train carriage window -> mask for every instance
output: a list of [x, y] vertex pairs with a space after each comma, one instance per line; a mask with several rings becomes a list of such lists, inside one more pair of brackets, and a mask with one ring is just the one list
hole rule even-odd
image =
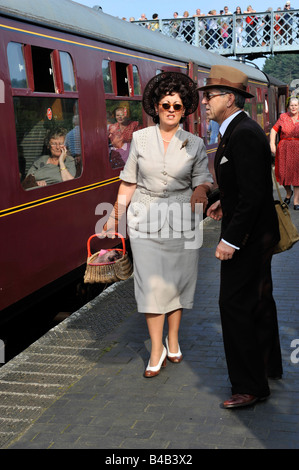
[[103, 60], [102, 65], [102, 70], [104, 86], [105, 93], [113, 93], [113, 89], [112, 76], [111, 72], [110, 61], [106, 60]]
[[52, 50], [39, 47], [35, 46], [31, 46], [32, 61], [34, 80], [34, 91], [39, 92], [55, 92], [53, 72], [52, 60], [51, 56]]
[[72, 59], [69, 53], [59, 51], [61, 67], [63, 81], [64, 91], [68, 91], [72, 92], [77, 91], [77, 89], [75, 79], [74, 71]]
[[110, 94], [114, 94], [120, 96], [133, 97], [137, 95], [141, 95], [141, 86], [139, 76], [138, 67], [135, 65], [120, 62], [116, 62], [107, 60], [102, 60], [102, 73], [105, 93]]
[[250, 117], [252, 117], [252, 103], [248, 100], [245, 101], [244, 109], [245, 113]]
[[130, 96], [131, 94], [129, 88], [129, 80], [127, 72], [128, 64], [122, 63], [116, 63], [116, 70], [117, 90], [117, 95], [120, 96]]
[[27, 80], [24, 56], [23, 45], [19, 43], [14, 43], [12, 42], [8, 44], [7, 52], [11, 84], [13, 88], [27, 88], [28, 85]]
[[106, 100], [107, 120], [109, 155], [110, 164], [113, 169], [122, 168], [126, 162], [128, 158], [133, 131], [134, 132], [142, 128], [142, 105], [140, 101], [108, 100]]
[[[16, 131], [20, 176], [22, 187], [26, 190], [50, 185], [70, 180], [79, 177], [82, 169], [81, 156], [81, 142], [78, 112], [78, 101], [72, 98], [24, 97], [16, 95], [13, 99], [15, 115]], [[63, 150], [66, 154], [64, 162], [59, 165], [59, 158]]]
[[256, 92], [257, 103], [256, 104], [256, 113], [257, 117], [256, 119], [257, 121], [264, 130], [264, 103], [263, 99], [262, 92], [261, 88], [257, 87]]

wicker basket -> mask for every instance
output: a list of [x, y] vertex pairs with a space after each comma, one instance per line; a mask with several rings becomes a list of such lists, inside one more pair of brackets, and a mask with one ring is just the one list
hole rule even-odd
[[106, 251], [117, 251], [122, 253], [122, 257], [112, 262], [98, 263], [94, 261], [98, 258], [100, 251], [92, 255], [90, 249], [90, 243], [93, 238], [99, 236], [98, 234], [93, 235], [88, 239], [87, 244], [87, 249], [88, 253], [87, 264], [85, 273], [84, 278], [84, 283], [110, 283], [115, 282], [126, 279], [131, 276], [133, 271], [133, 267], [130, 259], [128, 255], [125, 250], [125, 242], [123, 237], [119, 233], [114, 233], [121, 238], [122, 242], [122, 249], [110, 249]]

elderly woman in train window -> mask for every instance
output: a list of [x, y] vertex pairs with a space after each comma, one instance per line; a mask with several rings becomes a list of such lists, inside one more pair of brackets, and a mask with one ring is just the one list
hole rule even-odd
[[65, 181], [71, 180], [75, 177], [76, 171], [75, 159], [67, 154], [67, 149], [65, 145], [65, 138], [67, 131], [62, 128], [57, 128], [49, 131], [45, 141], [48, 150], [48, 154], [40, 156], [29, 169], [24, 182], [26, 188], [26, 180], [31, 179], [31, 184], [33, 179], [34, 183], [30, 186], [45, 186]]

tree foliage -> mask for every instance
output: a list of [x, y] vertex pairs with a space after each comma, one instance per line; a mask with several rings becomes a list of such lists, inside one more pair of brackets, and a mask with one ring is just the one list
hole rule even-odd
[[268, 74], [284, 82], [289, 85], [295, 79], [299, 79], [299, 54], [278, 54], [267, 58], [264, 64], [263, 71]]

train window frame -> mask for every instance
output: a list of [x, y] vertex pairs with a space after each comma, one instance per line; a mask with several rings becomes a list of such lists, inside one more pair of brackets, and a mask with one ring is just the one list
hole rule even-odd
[[[28, 96], [14, 96], [13, 101], [15, 120], [15, 126], [20, 179], [21, 186], [23, 190], [43, 188], [70, 181], [79, 178], [82, 174], [83, 165], [82, 156], [82, 145], [78, 99], [76, 98], [69, 99], [65, 96], [57, 97], [27, 95]], [[57, 148], [52, 149], [50, 145], [52, 139], [56, 141], [61, 138], [56, 136], [61, 136], [66, 147], [66, 153], [65, 166], [72, 177], [68, 176], [65, 180], [58, 162], [59, 157], [56, 152]], [[45, 174], [44, 170], [47, 163], [49, 166]]]
[[[128, 157], [133, 132], [143, 127], [142, 92], [138, 65], [125, 62], [114, 61], [103, 57], [101, 66], [102, 72], [102, 80], [105, 96], [107, 139], [107, 147], [109, 163], [112, 170], [119, 170], [124, 167]], [[115, 115], [117, 111], [123, 114], [122, 118]], [[108, 73], [108, 84], [111, 83], [111, 86], [107, 86], [107, 71]], [[120, 82], [125, 80], [125, 84]], [[135, 116], [139, 116], [137, 120]]]
[[[105, 95], [111, 97], [121, 97], [126, 99], [130, 98], [134, 98], [141, 99], [142, 95], [141, 83], [138, 65], [134, 64], [120, 61], [115, 61], [104, 58], [102, 61], [102, 77]], [[111, 80], [111, 86], [109, 91], [105, 85], [107, 82], [107, 77], [105, 80], [104, 73], [105, 69], [106, 71], [109, 65], [109, 80]], [[106, 67], [104, 69], [104, 64]]]
[[[8, 50], [9, 44], [18, 44], [22, 47], [23, 51], [24, 62], [27, 79], [27, 87], [14, 87], [11, 81], [12, 95], [17, 96], [23, 95], [26, 96], [37, 94], [39, 96], [45, 95], [49, 96], [54, 95], [64, 95], [70, 97], [78, 97], [79, 95], [78, 91], [77, 76], [74, 62], [71, 52], [61, 49], [55, 49], [47, 48], [34, 44], [29, 44], [19, 43], [15, 41], [9, 41], [7, 45], [7, 59], [9, 65]], [[50, 89], [39, 90], [36, 86], [36, 77], [35, 70], [37, 70], [34, 64], [35, 59], [33, 56], [32, 51], [49, 53], [49, 62], [53, 79], [53, 89], [49, 90]], [[75, 90], [69, 90], [65, 89], [63, 81], [64, 76], [62, 63], [61, 62], [61, 53], [69, 56], [69, 61], [72, 65], [72, 69], [75, 86]]]
[[[47, 132], [54, 128], [66, 127], [65, 141], [67, 145], [67, 158], [65, 167], [69, 165], [71, 175], [76, 179], [82, 175], [83, 165], [82, 138], [82, 131], [80, 122], [79, 103], [79, 94], [77, 84], [77, 75], [72, 55], [69, 51], [49, 48], [43, 48], [35, 44], [25, 44], [20, 42], [10, 41], [6, 45], [8, 66], [11, 60], [17, 60], [15, 67], [19, 67], [18, 57], [22, 50], [23, 60], [20, 64], [24, 67], [27, 79], [26, 87], [15, 87], [14, 82], [10, 81], [13, 104], [15, 123], [16, 147], [19, 166], [20, 185], [23, 190], [53, 186], [70, 181], [64, 178], [48, 181], [46, 186], [38, 185], [38, 180], [23, 182], [27, 179], [29, 168], [43, 156], [50, 155], [50, 146], [46, 152], [45, 140]], [[44, 54], [46, 66], [51, 68], [50, 79], [50, 86], [36, 86], [37, 79], [35, 72], [38, 66], [38, 58], [40, 54]], [[71, 63], [73, 79], [71, 90], [67, 90], [62, 80], [66, 77], [63, 72], [64, 66], [61, 62], [61, 56], [63, 61], [63, 53], [67, 54], [69, 67]], [[10, 43], [18, 44], [18, 52], [13, 59]], [[31, 100], [27, 110], [26, 100]], [[10, 73], [10, 78], [15, 75]], [[24, 126], [24, 131], [19, 127]]]

